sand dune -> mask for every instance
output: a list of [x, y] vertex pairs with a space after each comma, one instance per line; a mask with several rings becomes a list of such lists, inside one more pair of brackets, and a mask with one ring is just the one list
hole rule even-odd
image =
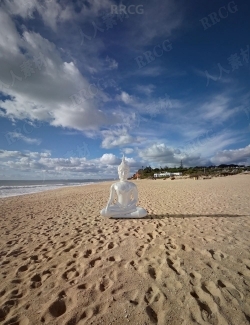
[[117, 220], [102, 218], [98, 211], [105, 206], [108, 198], [110, 183], [63, 189], [24, 196], [0, 199], [1, 218], [0, 235], [0, 324], [27, 325], [47, 324], [66, 325], [96, 324], [181, 325], [197, 324], [228, 325], [244, 325], [250, 323], [250, 180], [250, 175], [238, 175], [230, 177], [196, 181], [192, 180], [145, 180], [135, 181], [139, 191], [139, 205], [147, 209], [150, 216], [139, 220]]

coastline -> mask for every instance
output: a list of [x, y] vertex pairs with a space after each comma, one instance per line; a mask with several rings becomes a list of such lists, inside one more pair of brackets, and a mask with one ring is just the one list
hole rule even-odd
[[26, 325], [31, 324], [48, 324], [52, 325], [87, 324], [136, 324], [183, 325], [196, 324], [245, 325], [249, 324], [250, 311], [250, 217], [249, 198], [250, 178], [248, 174], [235, 176], [195, 181], [191, 179], [175, 180], [138, 180], [132, 181], [138, 186], [139, 198], [138, 205], [146, 209], [150, 215], [143, 219], [109, 219], [100, 216], [99, 212], [107, 203], [110, 185], [116, 181], [109, 181], [82, 186], [62, 188], [33, 194], [4, 198], [0, 200], [1, 217], [0, 236], [1, 257], [0, 292], [0, 322], [5, 325], [10, 321]]
[[[69, 184], [65, 184], [65, 180], [53, 180], [52, 183], [40, 182], [41, 183], [39, 184], [33, 184], [25, 185], [25, 180], [23, 185], [0, 185], [0, 200], [3, 198], [18, 196], [23, 195], [27, 195], [31, 194], [40, 193], [46, 191], [56, 190], [62, 188], [75, 187], [80, 186], [84, 186], [94, 184], [98, 184], [104, 182], [108, 181], [107, 180], [101, 181], [103, 180], [99, 180], [95, 182], [95, 180], [83, 182], [85, 181], [74, 183], [74, 180], [70, 181], [70, 183]], [[11, 193], [11, 190], [16, 190], [16, 192]], [[31, 188], [37, 189], [33, 191], [32, 191]], [[27, 184], [31, 181], [26, 181]], [[5, 189], [5, 193], [3, 195], [3, 193]], [[39, 182], [40, 181], [33, 181], [35, 182]], [[1, 184], [1, 180], [0, 183]]]

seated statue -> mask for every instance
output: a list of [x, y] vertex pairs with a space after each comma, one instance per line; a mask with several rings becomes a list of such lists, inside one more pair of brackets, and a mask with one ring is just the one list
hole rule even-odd
[[[125, 160], [124, 155], [122, 161], [118, 168], [118, 172], [120, 181], [111, 185], [110, 192], [110, 196], [106, 207], [99, 212], [103, 216], [115, 218], [142, 218], [147, 215], [147, 211], [144, 209], [136, 206], [138, 199], [138, 193], [136, 185], [134, 183], [127, 181], [129, 174], [129, 167]], [[117, 195], [117, 202], [114, 202], [115, 194]]]

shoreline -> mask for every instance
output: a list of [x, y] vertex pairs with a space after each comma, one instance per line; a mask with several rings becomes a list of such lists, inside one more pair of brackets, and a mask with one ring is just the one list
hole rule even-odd
[[[108, 181], [99, 181], [98, 179], [98, 182], [92, 182], [80, 183], [76, 185], [64, 185], [58, 184], [57, 187], [55, 183], [55, 188], [50, 188], [46, 189], [45, 187], [48, 186], [49, 186], [53, 187], [53, 185], [47, 184], [38, 184], [37, 187], [41, 187], [44, 186], [44, 190], [32, 192], [27, 193], [23, 193], [13, 194], [6, 196], [0, 196], [0, 200], [3, 199], [7, 199], [5, 198], [20, 196], [34, 194], [42, 193], [44, 192], [58, 190], [65, 188], [74, 187], [78, 187], [90, 185], [97, 184], [105, 182], [110, 182]], [[33, 186], [31, 185], [25, 185], [23, 186], [11, 186], [9, 187], [18, 188], [29, 188]], [[35, 184], [34, 187], [36, 186]], [[0, 189], [1, 191], [1, 186]]]
[[[45, 189], [41, 191], [25, 193], [16, 194], [3, 197], [0, 197], [0, 203], [2, 199], [3, 200], [20, 196], [24, 196], [38, 194], [50, 191], [57, 191], [69, 188], [71, 188], [94, 185], [103, 184], [107, 183], [107, 184], [111, 185], [111, 184], [116, 182], [120, 180], [118, 179], [116, 180], [107, 180], [95, 182], [91, 182], [84, 184], [84, 183], [77, 185], [64, 185], [61, 187], [59, 187], [51, 189]], [[150, 182], [154, 181], [168, 183], [171, 182], [189, 181], [193, 182], [193, 178], [178, 177], [178, 176], [173, 180], [169, 178], [165, 179], [161, 178], [151, 179], [144, 178], [146, 179], [130, 179], [129, 181], [133, 182], [137, 185], [143, 182]], [[201, 182], [205, 180], [209, 181], [214, 180], [218, 180], [225, 179], [225, 177], [213, 177], [210, 179], [203, 179], [201, 178], [197, 180]], [[237, 175], [231, 175], [232, 178], [233, 177], [240, 177], [249, 176], [250, 174], [239, 174]], [[39, 184], [39, 186], [43, 185], [44, 184]], [[45, 186], [49, 185], [50, 184], [46, 184]], [[230, 176], [227, 176], [227, 178], [230, 177]]]

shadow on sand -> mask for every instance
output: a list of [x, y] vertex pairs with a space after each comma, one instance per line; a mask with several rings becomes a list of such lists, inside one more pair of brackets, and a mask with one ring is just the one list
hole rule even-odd
[[238, 215], [232, 214], [234, 215], [228, 214], [205, 214], [207, 215], [199, 214], [164, 214], [158, 215], [150, 214], [145, 217], [141, 219], [157, 219], [176, 218], [197, 218], [201, 217], [214, 218], [226, 218], [247, 217], [247, 215]]

